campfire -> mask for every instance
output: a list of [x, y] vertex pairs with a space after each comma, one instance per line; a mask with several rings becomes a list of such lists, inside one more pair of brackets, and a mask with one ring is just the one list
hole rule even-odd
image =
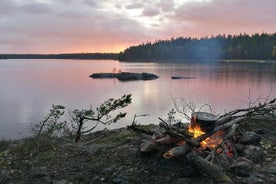
[[[145, 155], [150, 154], [153, 152], [159, 152], [166, 159], [182, 157], [187, 161], [184, 163], [192, 166], [201, 173], [212, 179], [214, 183], [224, 184], [233, 183], [226, 173], [225, 171], [229, 172], [240, 177], [249, 177], [252, 173], [254, 164], [262, 161], [264, 153], [263, 149], [260, 145], [261, 136], [256, 132], [248, 132], [242, 131], [239, 127], [240, 124], [245, 122], [251, 118], [270, 117], [274, 117], [276, 114], [276, 97], [272, 101], [267, 100], [263, 103], [259, 103], [258, 106], [251, 106], [245, 109], [239, 109], [231, 111], [219, 117], [207, 112], [193, 112], [189, 118], [191, 122], [187, 124], [181, 123], [171, 123], [159, 118], [160, 122], [159, 127], [152, 131], [146, 130], [138, 127], [135, 120], [136, 114], [132, 123], [133, 124], [128, 127], [141, 133], [151, 135], [151, 138], [142, 142], [140, 146], [140, 151]], [[184, 113], [184, 116], [187, 120], [188, 115]]]
[[[188, 129], [188, 132], [192, 133], [194, 139], [195, 138], [199, 137], [207, 133], [211, 133], [214, 129], [215, 127], [215, 123], [217, 119], [217, 117], [212, 114], [208, 113], [199, 112], [197, 113], [193, 113], [191, 120], [191, 124], [190, 122]], [[225, 132], [221, 130], [219, 130], [204, 140], [200, 142], [200, 147], [197, 149], [204, 150], [211, 150], [216, 149], [216, 154], [225, 153], [230, 157], [233, 157], [233, 152], [232, 154], [233, 149], [231, 144], [229, 142], [224, 142], [223, 146], [222, 144], [225, 136]]]
[[159, 125], [162, 132], [158, 135], [154, 135], [152, 139], [146, 141], [141, 144], [140, 151], [144, 153], [149, 153], [154, 151], [165, 150], [160, 148], [169, 148], [162, 156], [166, 159], [176, 158], [182, 156], [193, 166], [204, 174], [212, 178], [215, 183], [232, 183], [231, 179], [224, 173], [225, 167], [232, 169], [234, 173], [240, 176], [245, 176], [249, 174], [249, 171], [245, 173], [245, 170], [250, 170], [253, 166], [252, 161], [250, 160], [243, 154], [245, 149], [252, 147], [260, 142], [260, 136], [252, 132], [247, 132], [243, 133], [238, 130], [238, 124], [243, 121], [246, 117], [239, 117], [235, 118], [229, 115], [218, 118], [213, 114], [205, 112], [196, 112], [191, 115], [191, 122], [187, 125], [179, 123], [172, 125], [159, 118], [161, 121]]

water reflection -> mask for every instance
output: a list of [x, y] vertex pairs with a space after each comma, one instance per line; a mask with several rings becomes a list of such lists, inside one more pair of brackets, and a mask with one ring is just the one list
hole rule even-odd
[[[276, 64], [271, 64], [221, 63], [217, 63], [210, 65], [194, 64], [152, 63], [122, 63], [115, 61], [95, 61], [73, 60], [5, 60], [0, 62], [0, 83], [1, 87], [0, 100], [0, 124], [1, 128], [0, 133], [0, 137], [11, 138], [18, 138], [22, 136], [17, 133], [22, 132], [23, 137], [28, 131], [30, 124], [39, 122], [48, 112], [52, 104], [63, 104], [71, 109], [78, 108], [88, 108], [91, 103], [95, 107], [105, 100], [111, 97], [116, 98], [128, 93], [133, 94], [133, 101], [131, 105], [122, 111], [128, 111], [127, 117], [118, 124], [111, 125], [112, 128], [117, 127], [124, 126], [131, 123], [134, 114], [150, 114], [150, 116], [139, 119], [139, 123], [158, 123], [158, 117], [166, 117], [167, 113], [173, 106], [172, 97], [182, 97], [191, 101], [201, 104], [209, 103], [213, 106], [215, 111], [220, 112], [246, 106], [246, 100], [248, 99], [249, 91], [252, 99], [258, 98], [261, 95], [266, 97], [271, 90], [271, 96], [276, 96]], [[92, 79], [88, 77], [91, 73], [98, 72], [112, 72], [113, 68], [124, 71], [135, 72], [151, 72], [160, 76], [158, 80], [148, 81], [121, 82], [116, 79]], [[177, 75], [195, 77], [195, 79], [185, 80], [172, 80], [171, 75]]]

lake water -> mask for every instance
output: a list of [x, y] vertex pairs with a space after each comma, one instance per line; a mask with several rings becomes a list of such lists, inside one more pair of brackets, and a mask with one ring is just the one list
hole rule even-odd
[[[144, 124], [155, 123], [159, 123], [158, 117], [166, 118], [169, 111], [174, 106], [172, 98], [184, 98], [187, 102], [192, 101], [201, 106], [206, 103], [210, 104], [216, 113], [220, 113], [238, 108], [243, 108], [248, 107], [249, 96], [252, 102], [259, 97], [276, 96], [276, 64], [249, 63], [230, 63], [196, 64], [158, 63], [128, 63], [108, 60], [0, 60], [0, 84], [1, 88], [0, 97], [0, 138], [14, 139], [26, 137], [29, 132], [31, 126], [39, 122], [47, 115], [52, 104], [60, 104], [66, 106], [67, 110], [87, 108], [91, 105], [95, 108], [102, 102], [111, 97], [118, 98], [125, 94], [131, 93], [133, 97], [132, 103], [127, 107], [121, 110], [128, 113], [126, 118], [117, 123], [106, 128], [115, 128], [130, 125], [135, 114], [149, 114], [149, 116], [137, 118], [138, 123]], [[89, 75], [95, 72], [112, 72], [115, 67], [118, 70], [132, 72], [149, 72], [159, 75], [158, 79], [150, 81], [143, 81], [121, 82], [116, 79], [95, 79], [89, 78]], [[172, 80], [170, 77], [175, 75], [193, 77], [196, 79], [190, 79]], [[99, 126], [98, 130], [105, 127]]]

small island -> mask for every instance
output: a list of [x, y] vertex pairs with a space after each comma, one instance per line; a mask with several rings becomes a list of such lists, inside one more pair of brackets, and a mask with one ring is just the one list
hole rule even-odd
[[183, 76], [172, 76], [171, 79], [195, 79], [195, 77]]
[[94, 73], [89, 76], [89, 77], [94, 78], [102, 79], [111, 78], [116, 78], [121, 81], [128, 81], [145, 80], [153, 80], [159, 78], [157, 75], [150, 73], [144, 73], [146, 72], [138, 73], [125, 72], [121, 72], [119, 73]]

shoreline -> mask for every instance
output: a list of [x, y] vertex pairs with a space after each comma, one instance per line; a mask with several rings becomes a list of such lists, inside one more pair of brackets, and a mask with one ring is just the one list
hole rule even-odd
[[[165, 160], [159, 152], [155, 152], [147, 154], [142, 154], [139, 149], [142, 142], [149, 139], [148, 135], [124, 127], [119, 129], [97, 131], [84, 136], [78, 143], [73, 143], [71, 137], [56, 138], [42, 137], [38, 146], [36, 138], [29, 138], [16, 141], [0, 141], [0, 183], [18, 183], [22, 184], [33, 183], [98, 183], [106, 184], [111, 183], [123, 183], [128, 184], [137, 183], [190, 183], [201, 184], [203, 179], [207, 184], [213, 183], [209, 178], [201, 174], [187, 163], [181, 157], [170, 160]], [[276, 159], [274, 151], [276, 147], [273, 143], [276, 138], [274, 133], [275, 129], [275, 120], [266, 120], [263, 125], [264, 120], [260, 119], [244, 123], [240, 128], [247, 131], [259, 130], [262, 129], [262, 142], [261, 144], [265, 151], [264, 160], [259, 163], [255, 163], [255, 173], [260, 184], [264, 184], [270, 181], [275, 181], [276, 177], [274, 166]], [[231, 178], [236, 184], [240, 184], [246, 181], [250, 181], [250, 177], [238, 177], [230, 173], [228, 173]], [[140, 125], [147, 130], [155, 130], [159, 125]]]

